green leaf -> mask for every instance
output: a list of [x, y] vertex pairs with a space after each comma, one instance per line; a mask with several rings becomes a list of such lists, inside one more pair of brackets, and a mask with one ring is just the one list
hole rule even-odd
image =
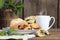
[[13, 32], [15, 29], [14, 28], [10, 28], [9, 31], [9, 32]]
[[24, 4], [22, 3], [20, 3], [16, 5], [16, 8], [23, 8], [24, 6]]
[[0, 0], [0, 7], [3, 7], [4, 3], [4, 0]]
[[1, 31], [0, 32], [0, 36], [7, 36], [8, 34], [3, 30]]

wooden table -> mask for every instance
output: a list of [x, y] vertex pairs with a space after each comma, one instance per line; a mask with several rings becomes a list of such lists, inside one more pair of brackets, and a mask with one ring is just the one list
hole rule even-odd
[[49, 31], [50, 33], [51, 34], [42, 38], [38, 37], [28, 39], [31, 40], [60, 40], [60, 29], [50, 29]]

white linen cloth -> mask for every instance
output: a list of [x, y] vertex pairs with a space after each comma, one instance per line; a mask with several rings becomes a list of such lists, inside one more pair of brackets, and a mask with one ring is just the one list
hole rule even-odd
[[18, 36], [12, 35], [14, 36], [0, 36], [0, 39], [12, 39], [10, 38], [15, 39], [19, 39], [28, 40], [28, 39], [36, 36], [34, 34], [30, 34], [32, 35], [28, 35]]

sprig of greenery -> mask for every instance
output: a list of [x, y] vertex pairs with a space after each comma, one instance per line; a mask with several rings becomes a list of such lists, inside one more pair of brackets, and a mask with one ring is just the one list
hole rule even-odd
[[11, 28], [7, 31], [12, 32], [16, 29], [12, 28]]
[[21, 10], [22, 7], [23, 9], [24, 5], [24, 4], [20, 2], [20, 1], [16, 3], [16, 0], [11, 0], [3, 1], [5, 0], [0, 0], [0, 5], [1, 9], [2, 7], [6, 9], [9, 8], [13, 10], [14, 13], [15, 11], [15, 14], [20, 14]]
[[0, 32], [0, 36], [8, 36], [8, 34], [3, 30], [1, 31]]

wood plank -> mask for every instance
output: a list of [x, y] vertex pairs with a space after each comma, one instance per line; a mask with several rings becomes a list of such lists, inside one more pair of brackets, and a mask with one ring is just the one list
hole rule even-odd
[[29, 16], [37, 14], [36, 13], [36, 8], [37, 4], [36, 6], [38, 0], [24, 0], [24, 6], [25, 4], [24, 9], [24, 15], [25, 17]]
[[42, 9], [43, 11], [46, 5], [46, 1], [42, 0], [24, 0], [24, 5], [25, 3], [24, 10], [24, 15], [25, 17], [33, 15], [40, 15], [40, 11], [41, 13]]
[[47, 15], [54, 16], [56, 20], [54, 25], [53, 28], [57, 28], [57, 17], [58, 19], [57, 14], [57, 6], [58, 0], [47, 0]]
[[59, 1], [59, 16], [58, 14], [59, 18], [59, 29], [60, 27], [60, 0]]

